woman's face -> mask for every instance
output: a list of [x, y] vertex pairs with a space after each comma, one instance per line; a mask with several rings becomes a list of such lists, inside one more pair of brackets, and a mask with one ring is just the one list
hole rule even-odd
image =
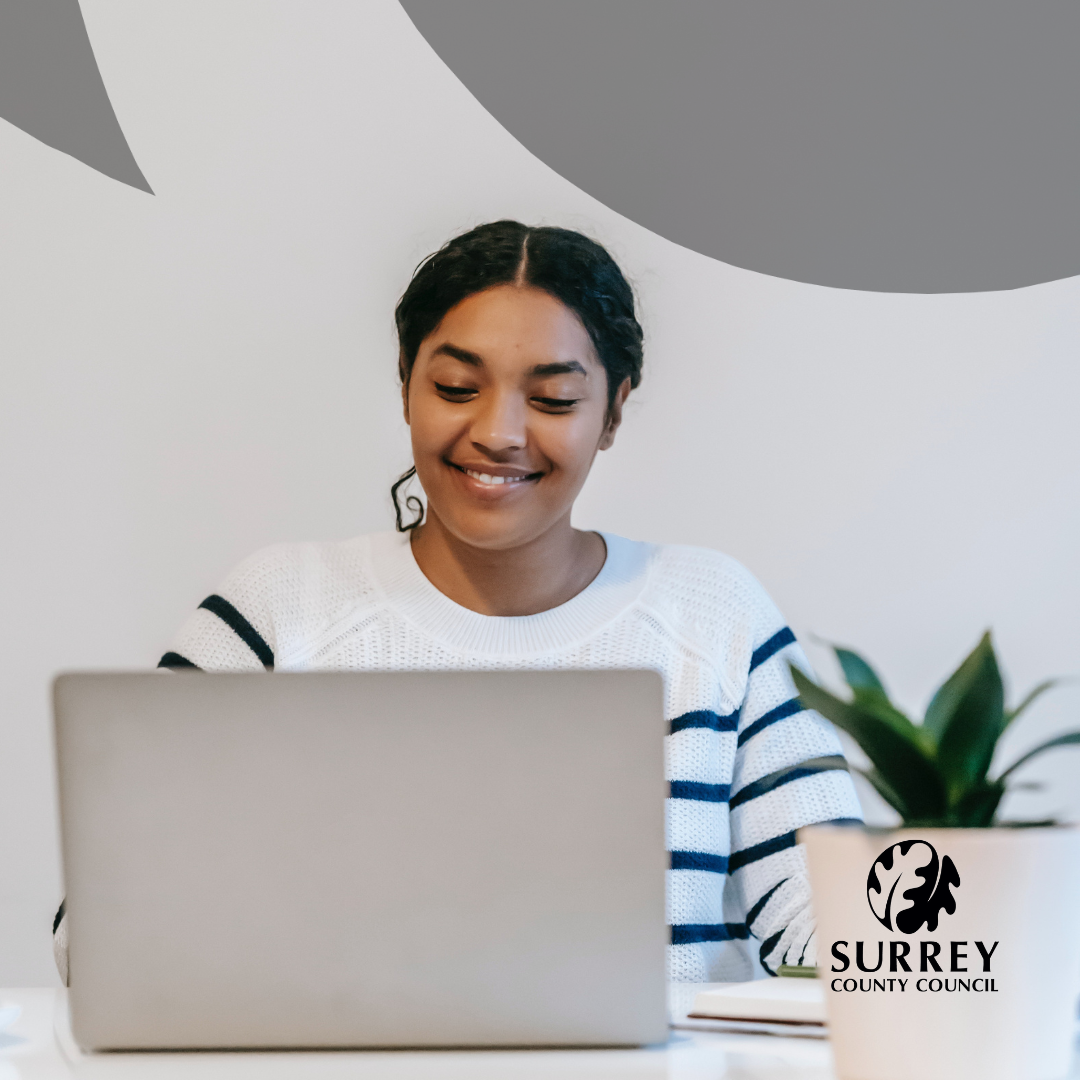
[[474, 547], [508, 549], [538, 538], [568, 517], [597, 451], [611, 446], [630, 383], [625, 381], [609, 414], [606, 373], [577, 314], [545, 291], [506, 284], [477, 293], [454, 306], [421, 345], [403, 395], [417, 472], [432, 511], [451, 534]]

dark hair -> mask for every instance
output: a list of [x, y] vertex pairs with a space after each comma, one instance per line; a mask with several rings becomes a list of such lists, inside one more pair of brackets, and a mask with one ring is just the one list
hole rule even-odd
[[[455, 238], [420, 264], [395, 310], [399, 347], [399, 373], [407, 386], [421, 342], [434, 331], [449, 310], [470, 296], [498, 285], [517, 284], [543, 289], [575, 312], [582, 321], [607, 375], [609, 409], [622, 382], [629, 377], [632, 389], [640, 384], [643, 355], [643, 332], [635, 314], [634, 293], [620, 269], [605, 248], [579, 232], [553, 227], [530, 227], [509, 219], [481, 225]], [[391, 487], [398, 531], [407, 531], [421, 524], [424, 510], [414, 495], [405, 500], [408, 508], [419, 515], [412, 522], [403, 523], [397, 490], [416, 473], [413, 466]]]

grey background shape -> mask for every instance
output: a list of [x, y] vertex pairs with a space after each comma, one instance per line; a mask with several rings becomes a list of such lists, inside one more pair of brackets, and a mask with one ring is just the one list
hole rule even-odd
[[131, 152], [105, 89], [77, 0], [1, 0], [0, 5], [0, 116], [49, 146], [69, 154], [107, 176], [152, 194], [151, 188]]
[[1080, 274], [1080, 62], [1080, 4], [922, 0], [882, 3], [875, 0], [710, 0], [400, 0], [421, 33], [487, 109], [546, 164], [612, 208], [669, 239], [729, 264], [791, 279], [853, 289], [922, 293], [1008, 289]]

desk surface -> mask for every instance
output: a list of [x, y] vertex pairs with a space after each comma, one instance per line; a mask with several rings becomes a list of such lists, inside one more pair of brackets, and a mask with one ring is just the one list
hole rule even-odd
[[[673, 1030], [666, 1046], [627, 1050], [531, 1051], [441, 1051], [238, 1053], [80, 1054], [67, 1031], [65, 991], [46, 989], [0, 990], [0, 1006], [21, 1005], [21, 1015], [0, 1034], [0, 1080], [60, 1080], [65, 1077], [154, 1079], [198, 1077], [202, 1080], [267, 1080], [307, 1078], [346, 1078], [364, 1080], [537, 1080], [547, 1077], [588, 1080], [720, 1080], [723, 1076], [743, 1080], [833, 1080], [829, 1045], [823, 1040]], [[683, 994], [693, 993], [691, 987], [682, 987]]]

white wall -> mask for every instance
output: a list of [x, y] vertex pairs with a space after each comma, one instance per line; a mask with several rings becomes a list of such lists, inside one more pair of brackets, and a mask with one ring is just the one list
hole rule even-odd
[[[0, 466], [2, 470], [0, 700], [0, 986], [53, 982], [48, 928], [60, 891], [47, 693], [58, 668], [152, 666], [182, 618], [241, 556], [272, 540], [339, 537], [391, 525], [387, 486], [409, 461], [398, 405], [391, 310], [415, 263], [454, 232], [500, 215], [585, 229], [609, 245], [639, 285], [649, 337], [647, 375], [615, 448], [602, 458], [580, 504], [579, 522], [643, 538], [723, 547], [763, 579], [798, 630], [857, 645], [882, 666], [902, 700], [916, 707], [989, 624], [1017, 686], [1080, 667], [1080, 588], [1074, 568], [1080, 524], [1077, 496], [1080, 284], [1076, 279], [1007, 294], [919, 297], [834, 291], [751, 275], [678, 248], [612, 213], [552, 173], [500, 129], [441, 64], [393, 0], [82, 0], [91, 39], [120, 121], [157, 197], [123, 187], [0, 122]], [[1080, 817], [1079, 758], [1067, 750], [1041, 770], [1058, 781], [1053, 794], [1017, 796], [1021, 812], [1055, 809]], [[1076, 721], [1080, 693], [1072, 687], [1036, 708], [1014, 747]]]

